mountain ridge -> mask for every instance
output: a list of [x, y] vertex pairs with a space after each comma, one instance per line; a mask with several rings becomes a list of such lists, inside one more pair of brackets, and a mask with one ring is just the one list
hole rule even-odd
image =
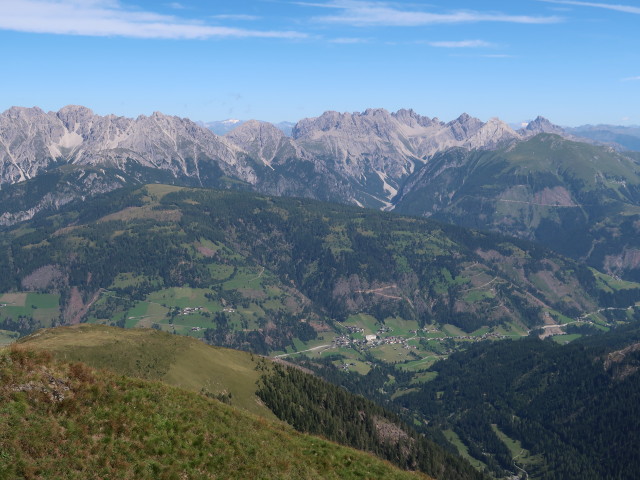
[[495, 231], [539, 242], [570, 257], [588, 262], [591, 266], [621, 276], [637, 276], [639, 264], [634, 256], [640, 247], [634, 234], [634, 226], [640, 218], [640, 166], [635, 159], [611, 149], [563, 139], [554, 134], [539, 134], [526, 141], [493, 151], [468, 151], [456, 149], [440, 153], [409, 179], [394, 201], [397, 213], [429, 216], [471, 228]]
[[[454, 146], [465, 148], [494, 148], [504, 143], [519, 140], [521, 136], [496, 118], [484, 123], [465, 114], [446, 124], [435, 118], [423, 117], [411, 110], [400, 110], [392, 114], [383, 109], [369, 109], [359, 114], [326, 112], [319, 117], [301, 120], [294, 126], [290, 138], [268, 122], [236, 122], [237, 128], [223, 136], [218, 136], [205, 127], [187, 119], [155, 112], [151, 116], [141, 115], [135, 118], [96, 115], [87, 107], [70, 105], [55, 112], [45, 112], [38, 107], [13, 107], [0, 114], [0, 187], [23, 182], [62, 166], [112, 168], [122, 176], [145, 177], [140, 169], [155, 169], [179, 182], [200, 186], [217, 186], [223, 177], [242, 182], [259, 192], [308, 196], [379, 208], [388, 207], [404, 179], [428, 158], [437, 152]], [[263, 148], [255, 148], [268, 129], [273, 145], [268, 155]], [[108, 182], [101, 190], [116, 188], [118, 182]], [[307, 183], [317, 184], [313, 189], [304, 188]], [[18, 217], [27, 219], [31, 212]], [[281, 168], [271, 168], [274, 162]]]
[[[539, 116], [517, 132], [496, 117], [484, 122], [465, 113], [447, 123], [404, 108], [393, 113], [381, 108], [352, 113], [325, 112], [318, 117], [299, 120], [289, 137], [269, 122], [254, 121], [234, 122], [240, 126], [221, 137], [189, 120], [156, 112], [134, 118], [96, 115], [84, 106], [69, 106], [48, 114], [38, 108], [12, 107], [0, 115], [0, 224], [8, 226], [30, 218], [42, 211], [54, 211], [65, 204], [126, 186], [159, 183], [197, 187], [243, 189], [276, 196], [304, 197], [419, 215], [441, 214], [430, 209], [438, 203], [445, 209], [455, 192], [469, 190], [461, 182], [469, 180], [475, 185], [478, 181], [462, 174], [447, 179], [447, 191], [430, 192], [437, 197], [427, 197], [421, 184], [428, 176], [461, 170], [457, 163], [464, 157], [521, 154], [515, 168], [522, 173], [508, 178], [516, 182], [510, 191], [496, 191], [489, 170], [484, 171], [485, 191], [480, 197], [488, 199], [492, 209], [465, 226], [494, 229], [509, 235], [538, 240], [554, 248], [562, 234], [554, 225], [559, 223], [554, 212], [552, 225], [536, 234], [541, 214], [533, 210], [521, 218], [509, 220], [498, 225], [483, 221], [485, 215], [499, 216], [506, 206], [572, 207], [599, 203], [600, 214], [580, 216], [587, 232], [597, 227], [597, 218], [626, 220], [618, 214], [621, 202], [633, 210], [640, 205], [640, 199], [633, 193], [637, 180], [638, 156], [630, 152], [615, 156], [612, 146], [596, 146]], [[638, 249], [633, 241], [602, 244], [594, 240], [595, 256], [583, 251], [560, 250], [578, 259], [590, 259], [590, 265], [621, 276], [640, 269]], [[548, 175], [537, 174], [536, 183], [525, 196], [518, 185], [527, 184], [526, 168], [534, 168], [545, 158], [554, 158], [566, 168], [560, 179], [555, 165], [547, 164]], [[580, 182], [593, 183], [581, 174], [601, 162], [595, 177], [611, 191], [604, 196], [587, 199], [580, 191]], [[557, 157], [557, 150], [571, 151], [581, 144], [581, 157], [567, 164]], [[407, 196], [425, 204], [407, 209]], [[551, 135], [558, 140], [543, 142], [536, 140]], [[457, 222], [461, 220], [455, 215], [441, 219]], [[497, 198], [485, 195], [495, 190]], [[562, 240], [560, 246], [572, 245]]]

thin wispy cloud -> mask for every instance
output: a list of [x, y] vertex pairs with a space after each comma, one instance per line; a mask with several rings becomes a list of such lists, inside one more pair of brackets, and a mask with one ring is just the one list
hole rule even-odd
[[465, 58], [476, 58], [499, 59], [509, 59], [516, 58], [518, 57], [513, 55], [507, 54], [487, 54], [457, 53], [453, 53], [449, 55], [452, 57]]
[[165, 15], [147, 11], [127, 8], [115, 0], [0, 0], [0, 29], [34, 33], [93, 36], [114, 36], [150, 39], [179, 39], [236, 38], [275, 38], [294, 39], [307, 38], [306, 34], [293, 31], [266, 31], [214, 26], [170, 15]]
[[232, 20], [253, 21], [258, 20], [261, 18], [260, 17], [252, 15], [236, 14], [222, 14], [218, 15], [215, 15], [211, 17], [216, 19], [223, 20]]
[[481, 40], [466, 40], [462, 41], [442, 41], [426, 42], [429, 46], [441, 48], [486, 48], [495, 46], [495, 45], [485, 41]]
[[411, 27], [438, 24], [452, 24], [486, 22], [499, 22], [529, 24], [542, 24], [557, 23], [563, 20], [558, 16], [544, 16], [510, 15], [501, 13], [470, 11], [455, 11], [448, 13], [435, 13], [413, 9], [399, 8], [386, 3], [355, 0], [333, 0], [326, 3], [294, 2], [300, 5], [338, 10], [337, 15], [326, 15], [315, 17], [315, 21], [324, 23], [345, 24], [364, 27], [369, 26], [392, 26]]
[[621, 80], [625, 82], [640, 81], [640, 76], [635, 76], [631, 77], [624, 78]]
[[570, 0], [538, 0], [547, 3], [577, 6], [581, 6], [598, 8], [605, 9], [627, 13], [636, 14], [640, 14], [640, 7], [636, 6], [603, 3], [589, 2]]
[[343, 44], [360, 44], [367, 43], [371, 40], [368, 39], [360, 38], [336, 38], [328, 40], [330, 43]]

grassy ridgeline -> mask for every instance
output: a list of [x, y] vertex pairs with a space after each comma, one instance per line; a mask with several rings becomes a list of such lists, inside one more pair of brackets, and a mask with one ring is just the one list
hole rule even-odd
[[123, 329], [98, 325], [81, 324], [76, 326], [42, 330], [18, 342], [31, 349], [51, 351], [59, 360], [81, 362], [96, 368], [107, 369], [122, 375], [156, 380], [191, 391], [209, 393], [215, 396], [231, 394], [231, 404], [267, 418], [275, 419], [274, 414], [260, 402], [255, 394], [257, 381], [261, 373], [255, 369], [259, 358], [245, 352], [209, 346], [195, 339], [148, 329]]
[[[18, 341], [18, 345], [33, 350], [53, 353], [58, 360], [84, 363], [96, 368], [107, 369], [116, 374], [156, 380], [219, 399], [270, 420], [278, 418], [287, 422], [299, 431], [320, 436], [347, 446], [373, 453], [406, 470], [419, 470], [443, 479], [457, 479], [482, 478], [481, 474], [435, 445], [420, 438], [413, 432], [402, 432], [402, 438], [387, 438], [372, 425], [372, 418], [384, 418], [385, 428], [399, 431], [404, 428], [396, 417], [363, 399], [298, 370], [288, 370], [290, 382], [274, 386], [268, 379], [281, 378], [282, 368], [263, 357], [244, 352], [209, 346], [197, 340], [150, 329], [125, 329], [96, 325], [78, 325], [42, 330]], [[272, 396], [265, 396], [262, 386], [267, 383], [287, 400], [288, 408], [293, 408], [304, 421], [304, 425], [274, 407]], [[341, 402], [325, 404], [326, 393], [339, 390]], [[334, 434], [338, 424], [341, 431], [356, 432], [360, 441]], [[363, 430], [358, 419], [362, 414], [369, 418], [368, 429]], [[299, 399], [309, 395], [308, 402], [292, 404], [292, 396]]]
[[115, 375], [104, 371], [96, 371], [80, 363], [67, 364], [51, 360], [51, 355], [17, 346], [0, 352], [0, 478], [51, 478], [84, 479], [92, 478], [129, 479], [233, 478], [332, 479], [395, 479], [428, 478], [419, 474], [401, 471], [370, 455], [340, 446], [318, 438], [299, 434], [284, 424], [271, 422], [201, 395], [157, 382]]

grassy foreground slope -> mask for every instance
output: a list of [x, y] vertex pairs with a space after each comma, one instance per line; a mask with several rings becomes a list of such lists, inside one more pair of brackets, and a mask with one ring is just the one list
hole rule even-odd
[[162, 381], [170, 385], [192, 391], [209, 393], [215, 396], [231, 394], [231, 404], [265, 417], [275, 418], [269, 409], [260, 402], [255, 394], [257, 381], [261, 373], [256, 370], [257, 358], [246, 352], [209, 346], [195, 339], [148, 329], [123, 329], [98, 325], [82, 324], [74, 326], [43, 330], [20, 340], [19, 344], [30, 349], [50, 351], [58, 360], [81, 362], [95, 368], [107, 369], [122, 375]]
[[141, 479], [219, 478], [346, 479], [382, 478], [391, 479], [428, 478], [422, 475], [401, 471], [370, 455], [340, 446], [318, 438], [299, 434], [283, 424], [273, 423], [200, 395], [156, 382], [115, 375], [104, 371], [95, 371], [80, 363], [66, 364], [52, 360], [50, 355], [18, 347], [0, 351], [0, 478]]
[[[299, 370], [291, 371], [291, 381], [284, 385], [275, 385], [273, 380], [279, 378], [283, 368], [262, 357], [244, 352], [209, 346], [197, 340], [150, 329], [127, 329], [87, 324], [75, 326], [41, 330], [18, 341], [16, 347], [53, 355], [59, 361], [81, 362], [95, 368], [106, 369], [117, 375], [157, 380], [214, 398], [236, 407], [250, 411], [268, 420], [280, 418], [299, 431], [319, 436], [346, 446], [375, 454], [379, 457], [407, 470], [417, 470], [442, 480], [469, 480], [483, 478], [470, 465], [417, 434], [394, 415], [371, 403], [344, 390], [339, 390], [339, 401], [335, 401], [335, 387]], [[277, 390], [281, 400], [276, 409], [272, 398], [259, 391], [267, 383]], [[286, 413], [291, 408], [297, 412], [297, 422], [282, 412]], [[327, 397], [334, 397], [333, 401], [327, 403]]]

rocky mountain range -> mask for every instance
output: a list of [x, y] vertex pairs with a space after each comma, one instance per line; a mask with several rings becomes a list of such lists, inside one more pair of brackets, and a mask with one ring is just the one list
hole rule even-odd
[[[578, 251], [563, 251], [574, 258], [591, 259], [593, 265], [617, 274], [640, 268], [635, 243], [604, 242], [611, 218], [630, 220], [640, 206], [638, 183], [638, 155], [615, 152], [613, 147], [593, 145], [597, 140], [585, 140], [539, 116], [517, 131], [495, 117], [485, 122], [465, 114], [447, 123], [409, 110], [369, 109], [360, 113], [326, 112], [319, 117], [300, 120], [292, 129], [290, 136], [273, 124], [258, 121], [232, 122], [236, 127], [222, 136], [190, 120], [158, 113], [132, 118], [96, 115], [86, 107], [68, 106], [55, 113], [36, 108], [13, 107], [0, 114], [0, 225], [10, 225], [73, 201], [126, 186], [153, 183], [250, 190], [271, 195], [305, 197], [440, 218], [447, 221], [536, 240], [555, 248], [566, 246], [566, 231], [577, 233], [585, 241]], [[471, 213], [479, 198], [485, 208], [477, 215]], [[543, 134], [556, 140], [536, 141]], [[602, 232], [596, 235], [592, 230], [597, 224]]]
[[85, 107], [69, 106], [57, 112], [46, 113], [36, 107], [30, 109], [14, 107], [0, 115], [0, 124], [2, 152], [0, 158], [0, 178], [2, 182], [11, 184], [33, 178], [39, 174], [61, 164], [110, 167], [126, 171], [128, 161], [142, 166], [167, 171], [177, 177], [182, 175], [200, 177], [203, 164], [208, 160], [215, 159], [215, 165], [226, 174], [240, 177], [249, 181], [255, 178], [250, 165], [239, 153], [237, 148], [231, 143], [188, 120], [156, 113], [134, 119], [110, 115], [101, 117]]
[[[466, 114], [448, 123], [419, 115], [409, 109], [392, 113], [379, 109], [356, 113], [327, 112], [319, 117], [301, 120], [294, 126], [291, 138], [274, 125], [256, 121], [245, 122], [223, 137], [189, 120], [157, 113], [133, 119], [111, 115], [101, 116], [82, 106], [67, 106], [57, 112], [45, 112], [38, 108], [13, 107], [0, 115], [0, 185], [11, 185], [31, 179], [62, 166], [84, 169], [111, 169], [123, 176], [150, 168], [166, 177], [196, 185], [217, 186], [222, 177], [240, 182], [265, 193], [300, 195], [377, 207], [388, 207], [404, 180], [436, 153], [454, 147], [469, 149], [491, 149], [521, 140], [541, 131], [556, 131], [557, 127], [539, 119], [532, 123], [535, 127], [516, 132], [498, 119], [492, 119], [485, 123]], [[309, 191], [308, 184], [317, 184]]]

